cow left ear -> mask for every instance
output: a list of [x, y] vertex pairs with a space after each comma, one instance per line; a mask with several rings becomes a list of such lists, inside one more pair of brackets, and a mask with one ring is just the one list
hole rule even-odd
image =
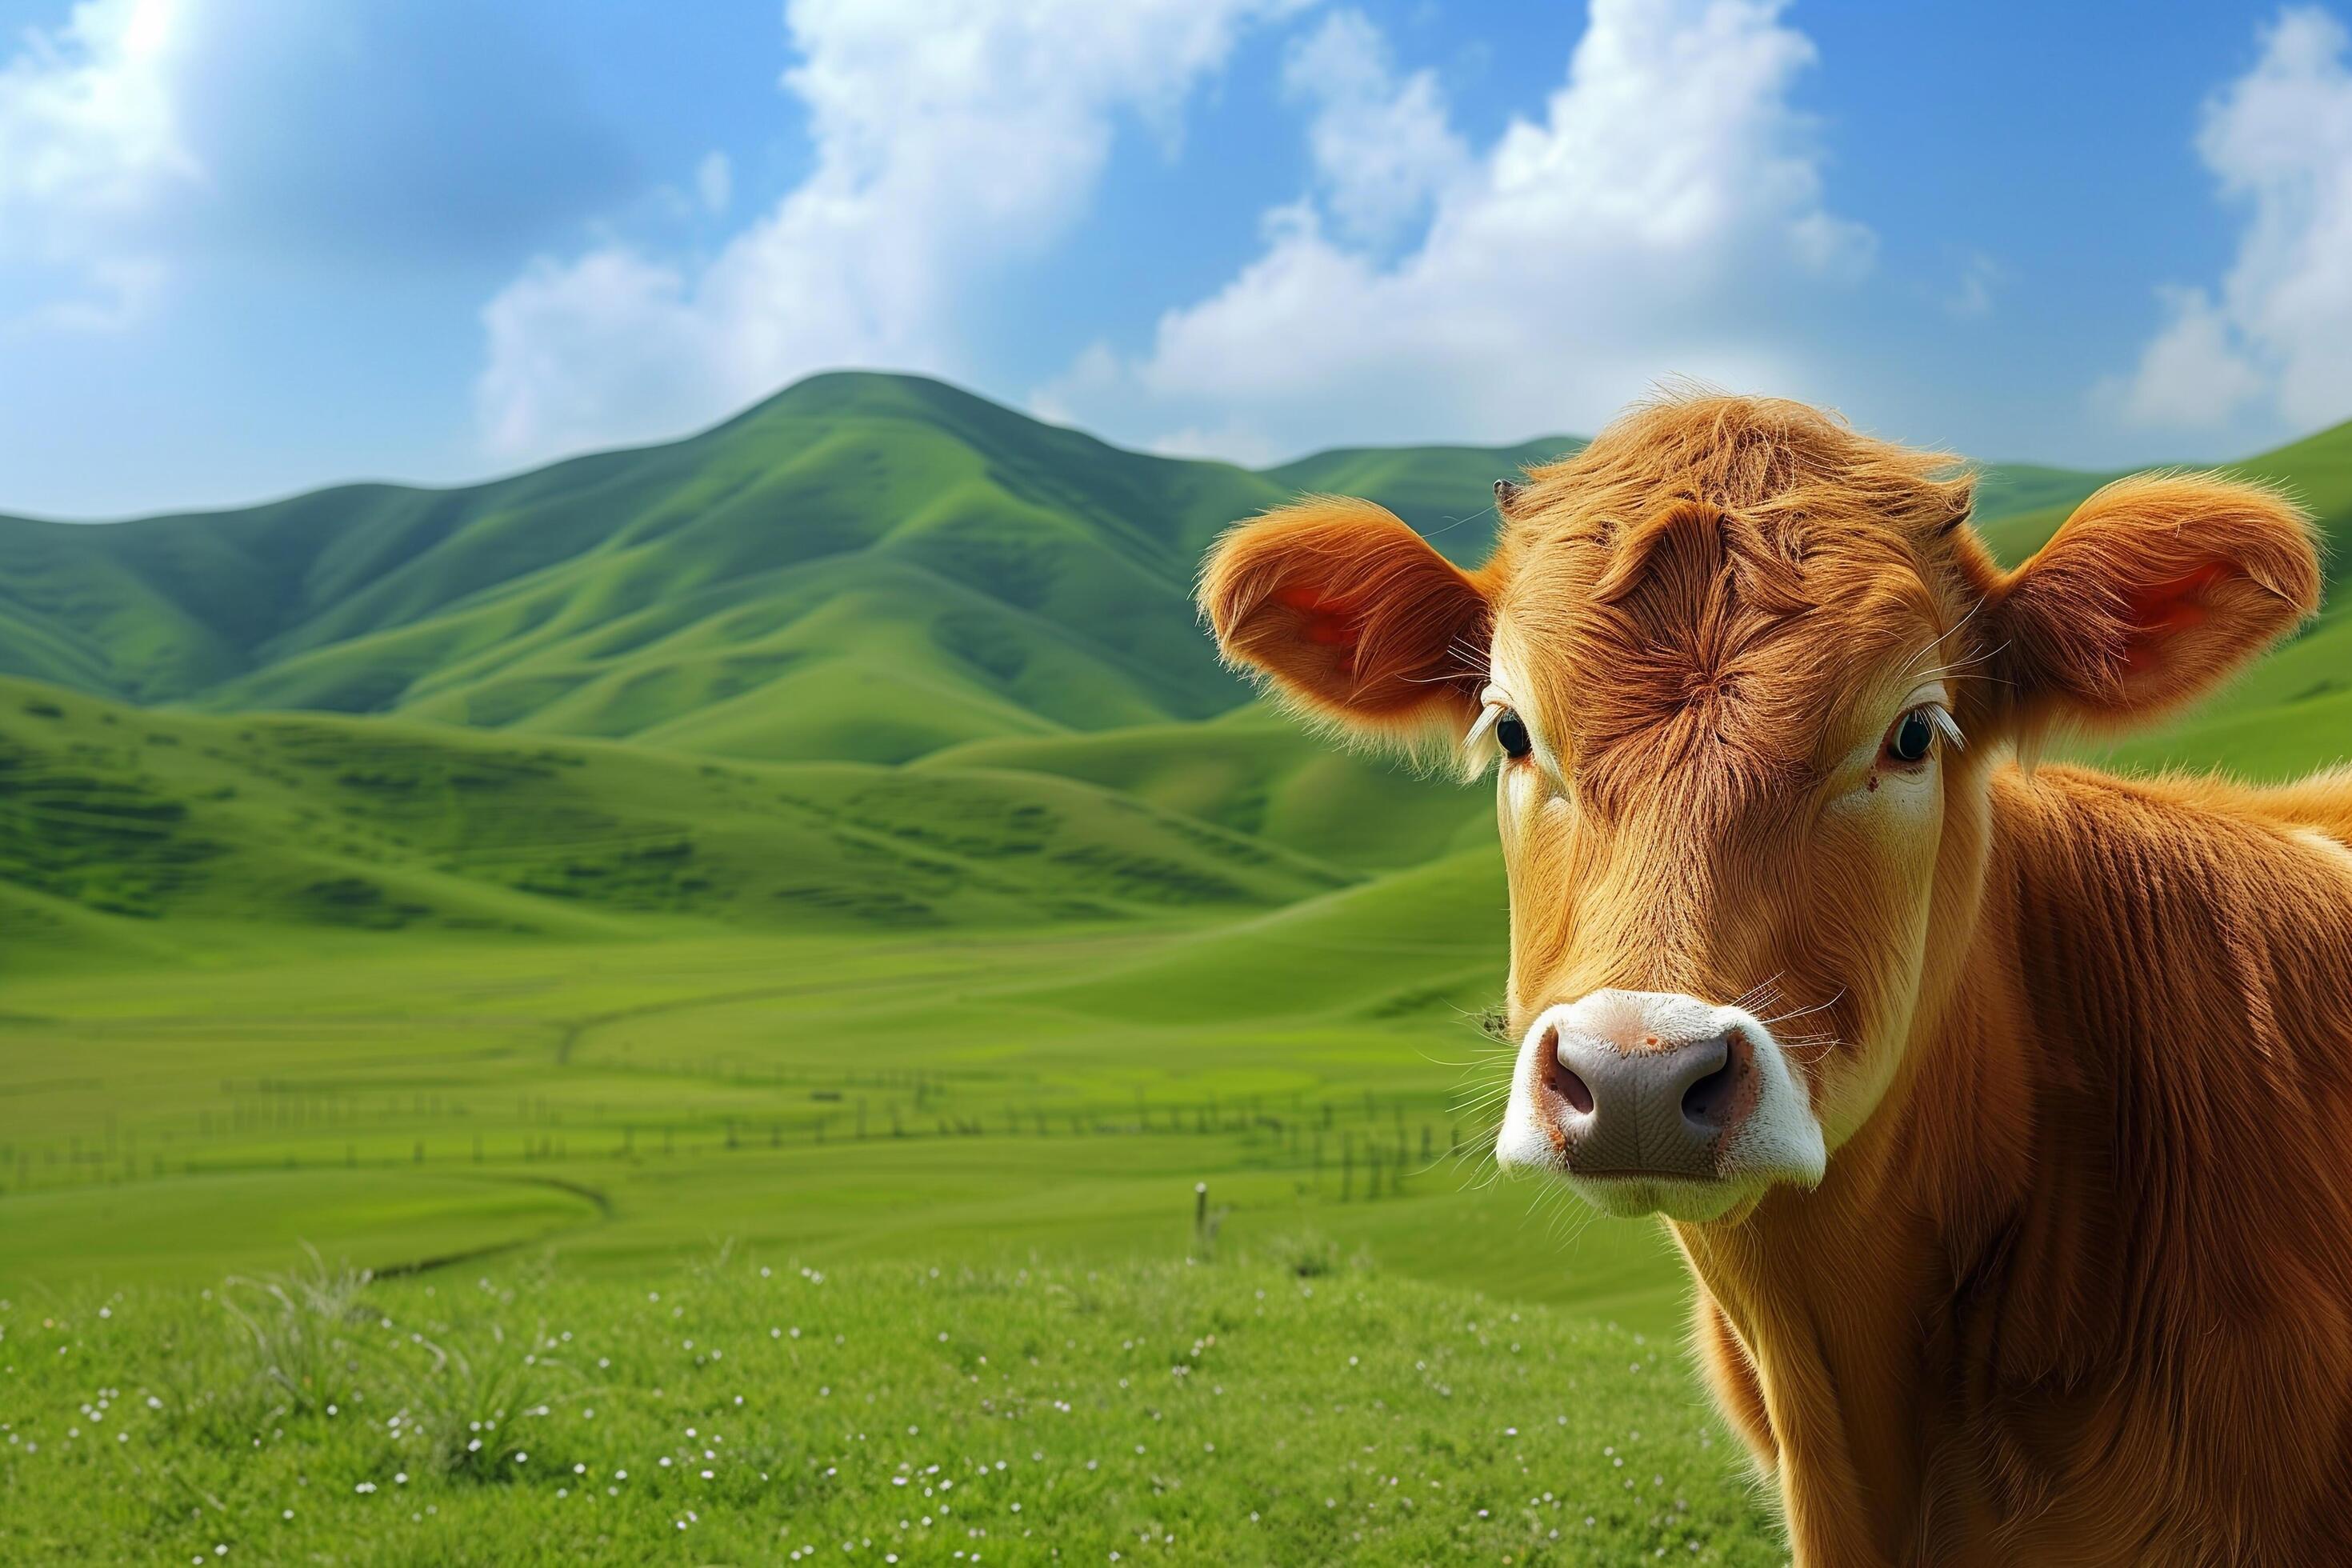
[[1217, 541], [1202, 569], [1197, 599], [1227, 661], [1255, 673], [1292, 707], [1311, 718], [1374, 742], [1425, 752], [1436, 740], [1457, 740], [1477, 713], [1490, 624], [1487, 572], [1465, 574], [1402, 521], [1370, 501], [1317, 496], [1242, 523]]
[[2000, 649], [1990, 660], [2029, 729], [2053, 721], [2111, 729], [2154, 719], [2208, 694], [2316, 610], [2322, 581], [2313, 531], [2302, 511], [2270, 489], [2206, 475], [2149, 475], [2117, 480], [2085, 500], [2038, 553], [1998, 585], [1990, 642]]

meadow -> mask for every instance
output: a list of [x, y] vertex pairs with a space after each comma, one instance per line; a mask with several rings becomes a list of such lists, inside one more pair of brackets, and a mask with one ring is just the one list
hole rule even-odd
[[1657, 1338], [1565, 1311], [1380, 1275], [1309, 1242], [1272, 1256], [1097, 1268], [772, 1266], [742, 1248], [627, 1282], [574, 1277], [560, 1264], [485, 1276], [463, 1268], [371, 1284], [328, 1268], [194, 1292], [132, 1289], [0, 1304], [8, 1414], [0, 1422], [0, 1556], [11, 1562], [467, 1563], [1780, 1563], [1744, 1466]]
[[[415, 1272], [493, 1256], [550, 1253], [579, 1277], [634, 1278], [731, 1244], [814, 1265], [887, 1259], [957, 1266], [1015, 1258], [1054, 1267], [1182, 1255], [1202, 1183], [1224, 1240], [1240, 1247], [1312, 1230], [1406, 1275], [1590, 1307], [1663, 1332], [1675, 1316], [1675, 1277], [1649, 1228], [1601, 1224], [1569, 1255], [1558, 1242], [1583, 1221], [1530, 1209], [1534, 1190], [1480, 1191], [1486, 1104], [1500, 1059], [1473, 1017], [1433, 997], [1387, 1021], [1359, 1018], [1334, 972], [1367, 912], [1342, 900], [1234, 929], [1072, 928], [1016, 936], [411, 944], [386, 957], [352, 938], [266, 965], [17, 983], [0, 1037], [0, 1173], [7, 1176], [0, 1284], [212, 1282], [226, 1270], [281, 1268], [305, 1240], [379, 1274]], [[1500, 951], [1484, 931], [1442, 942], [1394, 933], [1417, 962], [1488, 969]], [[1222, 961], [1235, 943], [1257, 950], [1255, 976]], [[1486, 879], [1462, 866], [1465, 904]]]
[[[0, 1561], [445, 1563], [800, 1561], [814, 1550], [886, 1561], [1430, 1561], [1448, 1559], [1774, 1561], [1770, 1525], [1680, 1359], [1678, 1266], [1654, 1229], [1595, 1220], [1492, 1180], [1481, 1156], [1501, 1058], [1483, 1019], [1499, 987], [1502, 889], [1477, 800], [1299, 752], [1308, 780], [1360, 809], [1351, 829], [1292, 808], [1283, 751], [1248, 737], [1167, 778], [1163, 738], [1139, 733], [1092, 761], [1130, 788], [944, 760], [908, 777], [860, 771], [828, 815], [802, 769], [683, 763], [592, 743], [561, 752], [372, 721], [150, 714], [27, 686], [0, 713], [17, 760], [5, 1011], [0, 1019]], [[1393, 873], [1363, 863], [1402, 844], [1431, 857]]]
[[[896, 1562], [1780, 1562], [1769, 1514], [1681, 1356], [1679, 1268], [1656, 1231], [1535, 1206], [1537, 1189], [1492, 1187], [1481, 1159], [1494, 1047], [1432, 984], [1491, 984], [1492, 931], [1435, 932], [1493, 898], [1491, 864], [1465, 855], [1364, 910], [1365, 892], [1238, 921], [976, 935], [430, 942], [329, 931], [268, 963], [138, 968], [13, 984], [0, 1054], [0, 1561], [404, 1563]], [[1364, 1018], [1339, 972], [1400, 987], [1393, 1017]]]

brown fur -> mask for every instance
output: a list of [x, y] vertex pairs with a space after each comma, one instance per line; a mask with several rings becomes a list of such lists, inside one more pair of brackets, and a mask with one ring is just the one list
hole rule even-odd
[[[1313, 501], [1236, 530], [1203, 574], [1202, 604], [1227, 653], [1311, 712], [1383, 736], [1472, 721], [1481, 684], [1507, 673], [1538, 754], [1503, 766], [1498, 794], [1512, 889], [1511, 1020], [1609, 985], [1729, 1000], [1761, 989], [1802, 1037], [1785, 1040], [1832, 1148], [1818, 1189], [1777, 1188], [1717, 1222], [1672, 1224], [1696, 1281], [1696, 1346], [1723, 1408], [1778, 1486], [1801, 1563], [2339, 1563], [2352, 1531], [2352, 772], [2266, 791], [2206, 779], [2125, 780], [2074, 767], [2021, 768], [2053, 724], [2116, 729], [2179, 709], [2256, 656], [2315, 606], [2320, 579], [2307, 524], [2274, 493], [2203, 475], [2141, 476], [2100, 491], [2021, 570], [2002, 573], [1968, 526], [1969, 479], [1949, 459], [1886, 446], [1801, 405], [1710, 396], [1644, 407], [1514, 494], [1494, 560], [1463, 574], [1365, 502]], [[1874, 740], [1930, 675], [1945, 682], [1968, 748], [1942, 750], [1928, 786], [1895, 780]]]

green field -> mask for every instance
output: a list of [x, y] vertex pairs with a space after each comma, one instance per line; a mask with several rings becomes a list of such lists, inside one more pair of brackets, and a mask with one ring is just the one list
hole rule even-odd
[[792, 1267], [743, 1248], [625, 1283], [536, 1268], [486, 1279], [467, 1269], [363, 1285], [331, 1271], [222, 1286], [211, 1298], [140, 1290], [0, 1305], [10, 1400], [0, 1461], [0, 1556], [11, 1562], [459, 1563], [952, 1563], [1782, 1562], [1743, 1465], [1657, 1339], [1567, 1312], [1386, 1278], [1310, 1244], [1261, 1258], [1120, 1268]]
[[[1581, 1303], [1660, 1332], [1673, 1326], [1675, 1289], [1653, 1231], [1602, 1224], [1568, 1253], [1523, 1191], [1473, 1191], [1494, 1048], [1445, 994], [1491, 988], [1494, 932], [1440, 931], [1492, 890], [1484, 867], [1458, 860], [1433, 869], [1412, 900], [1336, 897], [1234, 928], [1066, 928], [1019, 936], [657, 940], [404, 945], [395, 958], [314, 944], [297, 961], [17, 983], [0, 1028], [0, 1167], [11, 1179], [0, 1243], [0, 1283], [209, 1282], [226, 1269], [280, 1267], [308, 1239], [362, 1267], [395, 1273], [465, 1258], [551, 1251], [582, 1276], [630, 1278], [732, 1243], [814, 1264], [891, 1258], [976, 1265], [1013, 1258], [1069, 1266], [1181, 1254], [1202, 1181], [1237, 1245], [1316, 1231], [1399, 1272], [1528, 1300]], [[1315, 972], [1360, 939], [1414, 955], [1416, 984], [1365, 1005]], [[1254, 969], [1224, 962], [1236, 941], [1257, 951]]]
[[[1465, 561], [1491, 535], [1488, 480], [1572, 446], [1335, 451], [1262, 472], [1128, 454], [927, 381], [845, 374], [805, 383], [709, 434], [450, 492], [361, 486], [238, 511], [97, 527], [0, 521], [0, 1561], [403, 1563], [886, 1560], [1431, 1561], [1779, 1562], [1771, 1527], [1680, 1356], [1681, 1267], [1656, 1228], [1608, 1222], [1494, 1175], [1484, 1152], [1506, 1056], [1486, 1025], [1503, 983], [1505, 895], [1486, 799], [1302, 737], [1216, 667], [1188, 602], [1198, 552], [1223, 524], [1307, 488], [1378, 495]], [[2352, 752], [2352, 595], [2223, 697], [2110, 760], [2282, 777]], [[2352, 539], [2352, 426], [2242, 464], [2310, 503], [2343, 565]], [[2027, 553], [2102, 475], [1990, 468], [1979, 518], [2008, 558]]]

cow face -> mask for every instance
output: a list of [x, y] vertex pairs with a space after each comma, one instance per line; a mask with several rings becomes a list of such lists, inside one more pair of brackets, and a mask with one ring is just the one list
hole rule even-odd
[[1643, 409], [1524, 487], [1497, 486], [1504, 521], [1495, 555], [1475, 574], [1457, 571], [1396, 519], [1364, 502], [1314, 500], [1242, 526], [1221, 542], [1204, 574], [1201, 599], [1224, 650], [1311, 717], [1492, 774], [1512, 896], [1508, 1016], [1518, 1050], [1496, 1157], [1506, 1165], [1555, 1172], [1603, 1210], [1707, 1221], [1742, 1214], [1776, 1184], [1817, 1185], [1836, 1151], [1904, 1089], [1912, 1043], [1939, 1013], [1959, 971], [1990, 848], [1990, 763], [2060, 722], [2112, 723], [2163, 710], [2196, 694], [2291, 626], [2316, 597], [2315, 573], [2302, 521], [2268, 493], [2206, 479], [2131, 480], [2095, 496], [2024, 569], [2003, 574], [1966, 526], [1970, 484], [1949, 458], [1891, 447], [1797, 405], [1714, 397]]

